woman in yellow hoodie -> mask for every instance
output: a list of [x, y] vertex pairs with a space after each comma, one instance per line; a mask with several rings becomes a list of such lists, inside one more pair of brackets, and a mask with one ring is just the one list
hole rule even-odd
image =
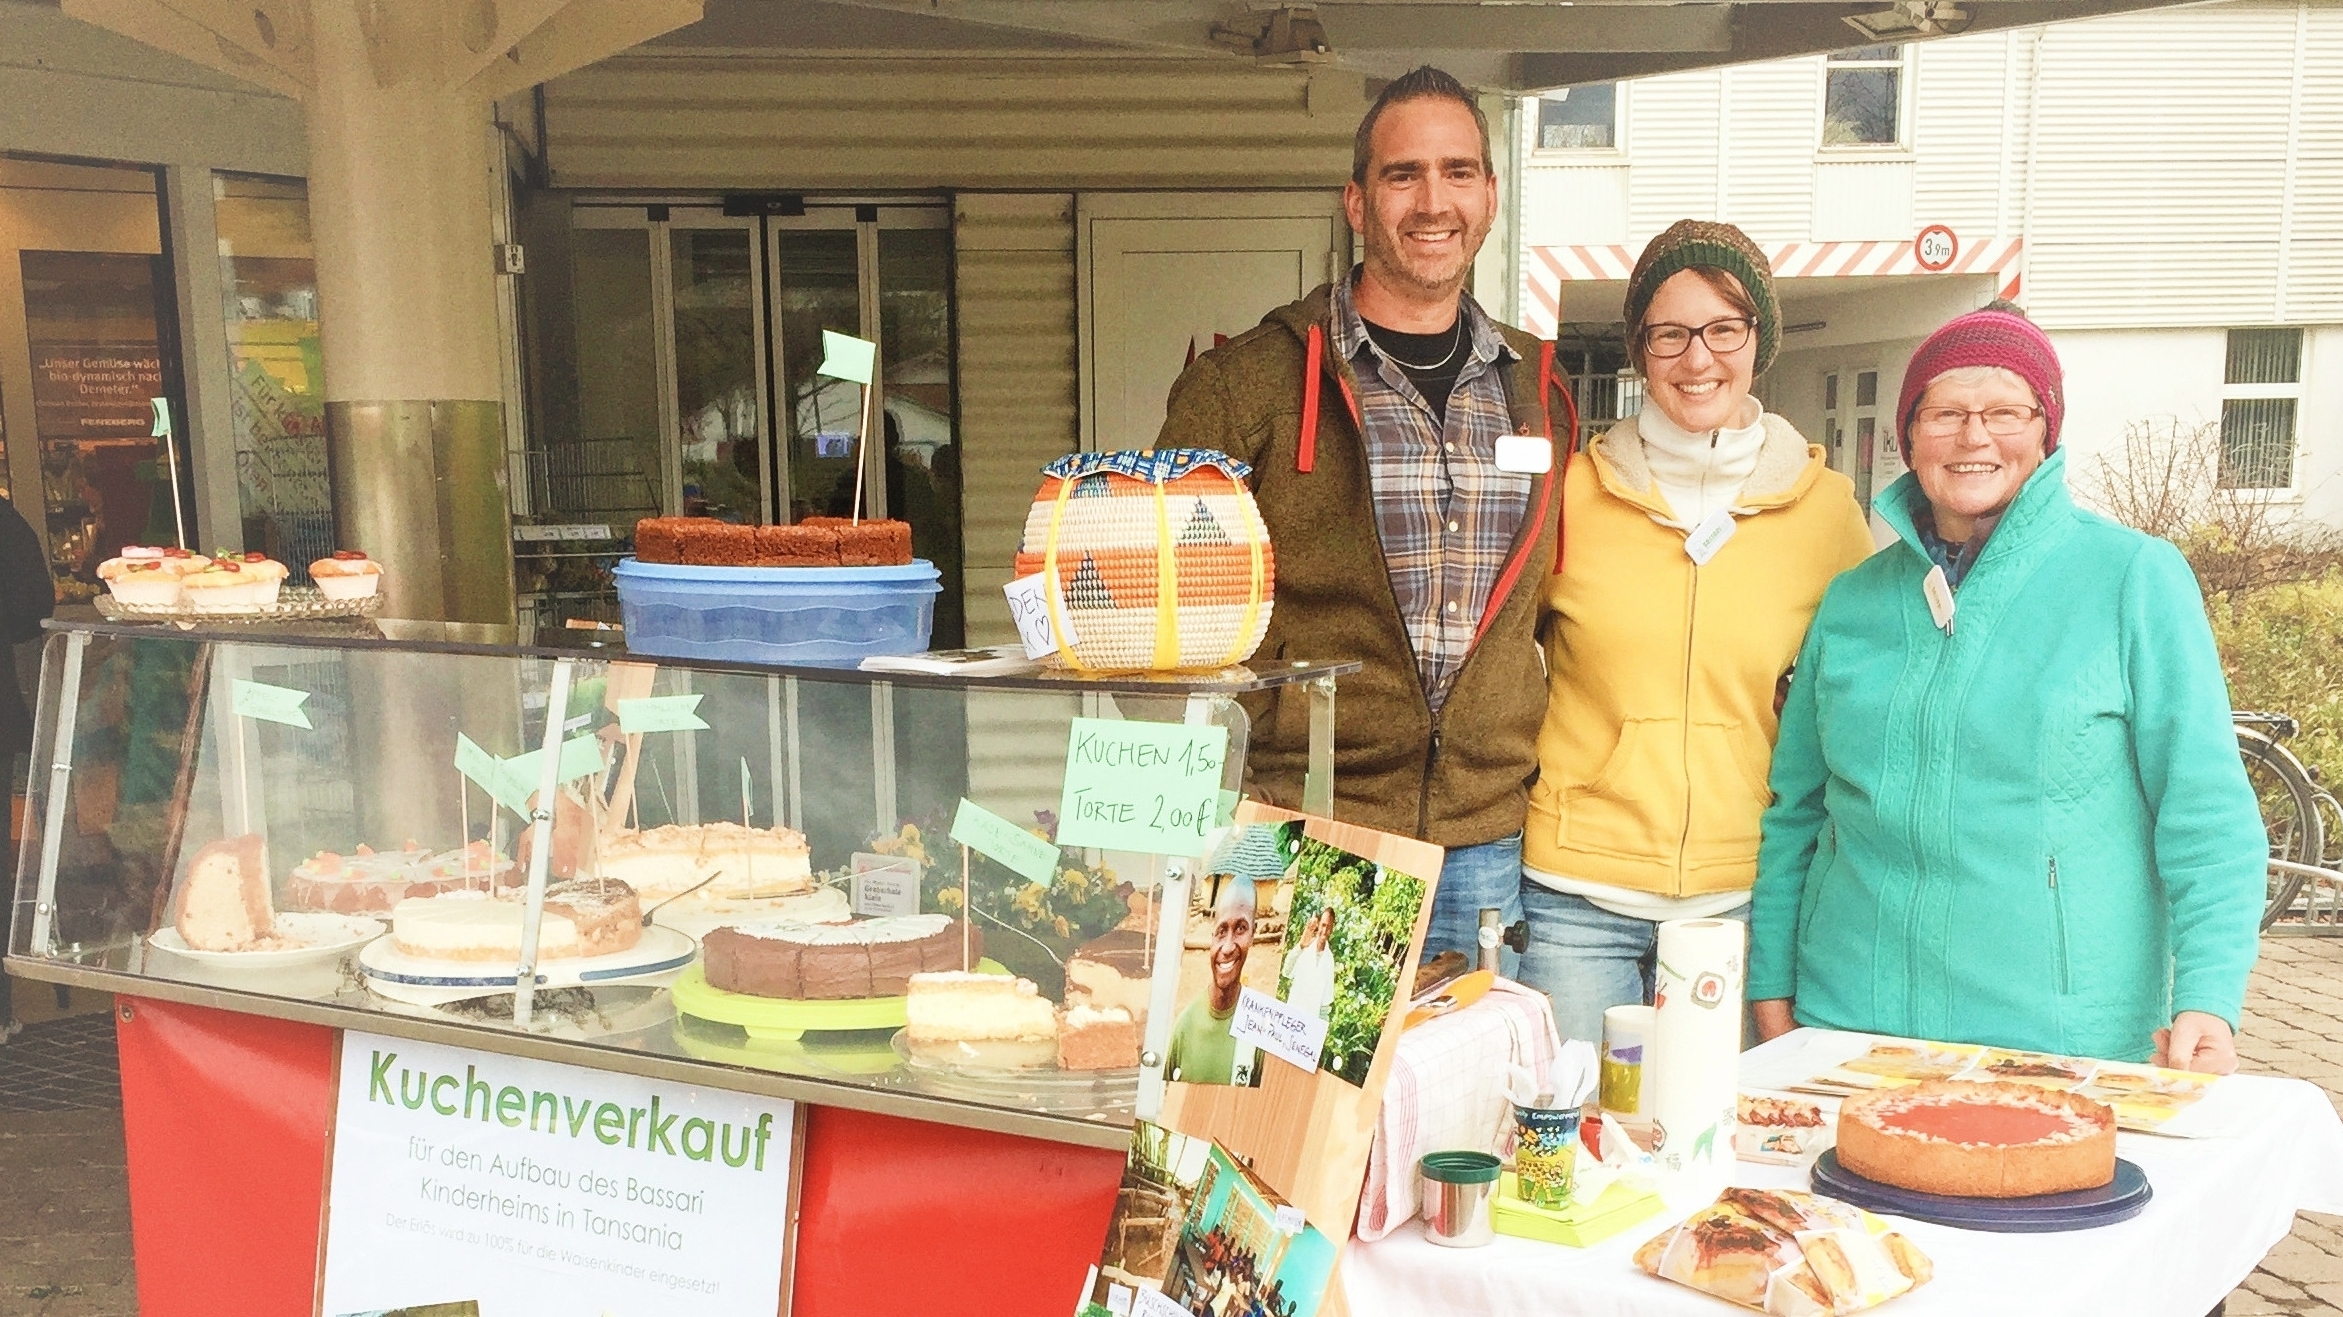
[[1520, 977], [1551, 996], [1564, 1037], [1598, 1040], [1606, 1007], [1649, 1001], [1657, 923], [1674, 918], [1747, 917], [1782, 686], [1827, 583], [1873, 548], [1850, 481], [1749, 391], [1778, 349], [1781, 320], [1766, 255], [1732, 225], [1683, 220], [1652, 240], [1632, 273], [1625, 306], [1628, 350], [1646, 385], [1643, 409], [1593, 442], [1566, 473], [1561, 564], [1544, 586], [1548, 701], [1525, 835], [1523, 899], [1530, 932]]

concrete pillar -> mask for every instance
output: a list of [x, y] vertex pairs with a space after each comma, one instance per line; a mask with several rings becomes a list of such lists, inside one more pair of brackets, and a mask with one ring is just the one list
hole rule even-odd
[[303, 101], [337, 540], [385, 562], [385, 614], [416, 619], [508, 623], [514, 607], [491, 213], [495, 167], [490, 110], [493, 101], [700, 18], [702, 0], [254, 0], [249, 4], [168, 3], [164, 0], [63, 0], [65, 12]]

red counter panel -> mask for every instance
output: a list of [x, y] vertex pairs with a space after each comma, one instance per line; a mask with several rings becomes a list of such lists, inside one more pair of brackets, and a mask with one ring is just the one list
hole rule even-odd
[[[333, 1097], [331, 1029], [122, 996], [119, 1039], [133, 1229], [141, 1317], [310, 1317]], [[907, 1312], [972, 1317], [1056, 1317], [1070, 1312], [1104, 1236], [1124, 1161], [1122, 1154], [815, 1106], [808, 1113], [793, 1303], [794, 1317], [900, 1317]]]
[[308, 1317], [311, 1307], [333, 1097], [331, 1029], [123, 996], [117, 1006], [129, 1187], [141, 1317]]

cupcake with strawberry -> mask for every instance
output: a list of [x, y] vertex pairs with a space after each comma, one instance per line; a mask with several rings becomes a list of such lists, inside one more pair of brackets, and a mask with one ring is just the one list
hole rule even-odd
[[318, 589], [328, 600], [349, 600], [370, 597], [378, 592], [382, 571], [382, 567], [360, 550], [339, 550], [310, 564], [309, 572]]
[[250, 610], [274, 605], [289, 569], [259, 552], [239, 553], [220, 551], [206, 567], [186, 576], [182, 583], [186, 602], [197, 611], [226, 612]]
[[210, 559], [178, 547], [125, 546], [119, 555], [102, 563], [96, 572], [117, 602], [142, 607], [174, 607], [181, 601], [183, 578], [210, 565]]

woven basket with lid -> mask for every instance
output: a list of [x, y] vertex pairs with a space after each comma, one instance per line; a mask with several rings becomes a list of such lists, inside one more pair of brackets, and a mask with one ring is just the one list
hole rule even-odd
[[1258, 647], [1271, 619], [1275, 561], [1266, 528], [1244, 479], [1251, 468], [1215, 450], [1160, 449], [1072, 454], [1050, 463], [1028, 516], [1015, 570], [1019, 577], [1045, 572], [1058, 662], [1080, 671], [1209, 670], [1244, 662]]

